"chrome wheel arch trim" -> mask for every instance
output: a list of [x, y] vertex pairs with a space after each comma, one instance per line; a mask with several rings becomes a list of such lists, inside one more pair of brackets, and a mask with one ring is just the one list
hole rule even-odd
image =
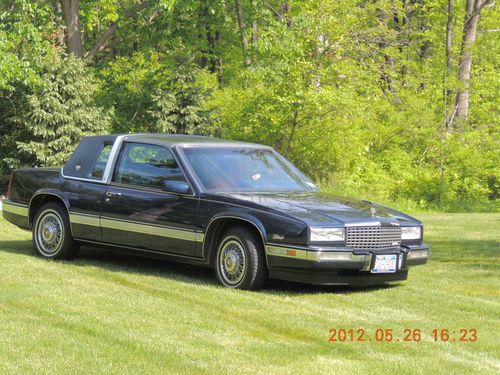
[[30, 199], [28, 205], [28, 223], [31, 228], [32, 222], [31, 221], [32, 214], [31, 209], [32, 211], [32, 206], [33, 200], [37, 197], [41, 195], [46, 195], [53, 196], [57, 198], [63, 203], [66, 209], [69, 218], [70, 208], [69, 204], [67, 201], [64, 197], [62, 193], [56, 190], [45, 190], [41, 189], [43, 190], [38, 190]]
[[268, 267], [267, 256], [265, 249], [267, 243], [263, 225], [257, 219], [253, 219], [256, 221], [262, 226], [262, 230], [257, 223], [248, 218], [232, 215], [220, 215], [212, 218], [209, 222], [204, 233], [204, 237], [202, 243], [202, 258], [206, 259], [209, 263], [214, 251], [217, 252], [219, 247], [219, 243], [215, 244], [215, 249], [212, 249], [212, 253], [209, 250], [210, 256], [206, 258], [207, 253], [206, 248], [208, 245], [206, 242], [207, 236], [210, 232], [212, 224], [219, 220], [228, 219], [234, 219], [243, 221], [248, 223], [252, 225], [258, 232], [262, 241], [263, 250], [266, 262], [266, 267]]

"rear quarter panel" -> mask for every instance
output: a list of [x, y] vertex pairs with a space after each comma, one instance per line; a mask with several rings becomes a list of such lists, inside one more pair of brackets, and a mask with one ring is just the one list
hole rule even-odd
[[55, 191], [59, 195], [59, 190], [63, 182], [58, 168], [24, 168], [13, 171], [10, 195], [8, 201], [5, 201], [5, 206], [2, 214], [5, 219], [13, 224], [26, 229], [30, 229], [30, 215], [29, 206], [37, 192], [43, 190]]
[[35, 193], [42, 188], [47, 189], [54, 189], [59, 190], [62, 185], [63, 181], [60, 175], [60, 169], [56, 168], [25, 168], [23, 169], [15, 170], [13, 173], [13, 179], [10, 199], [14, 202], [28, 204]]

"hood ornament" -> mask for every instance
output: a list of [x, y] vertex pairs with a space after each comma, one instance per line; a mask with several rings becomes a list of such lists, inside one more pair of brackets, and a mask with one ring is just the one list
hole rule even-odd
[[377, 212], [376, 208], [372, 206], [370, 209], [370, 213], [373, 219], [375, 216], [375, 215]]

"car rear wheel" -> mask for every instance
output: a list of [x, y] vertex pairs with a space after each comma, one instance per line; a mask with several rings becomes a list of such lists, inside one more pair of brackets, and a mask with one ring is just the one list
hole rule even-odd
[[220, 283], [226, 287], [249, 290], [257, 290], [261, 289], [267, 277], [267, 271], [262, 243], [258, 237], [251, 231], [243, 227], [235, 227], [230, 229], [223, 235], [218, 247], [216, 257], [215, 266], [217, 278]]
[[69, 260], [74, 258], [77, 254], [79, 249], [79, 243], [74, 240], [71, 233], [70, 224], [66, 209], [57, 203], [51, 202], [42, 206], [35, 216], [33, 228], [33, 242], [36, 253], [44, 258]]

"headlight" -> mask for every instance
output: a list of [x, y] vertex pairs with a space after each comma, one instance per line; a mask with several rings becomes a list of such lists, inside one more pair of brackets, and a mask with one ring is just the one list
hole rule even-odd
[[345, 236], [345, 232], [343, 228], [332, 228], [310, 227], [310, 242], [327, 242], [340, 241], [344, 241]]
[[421, 237], [421, 227], [402, 227], [402, 240], [413, 240], [420, 239]]

